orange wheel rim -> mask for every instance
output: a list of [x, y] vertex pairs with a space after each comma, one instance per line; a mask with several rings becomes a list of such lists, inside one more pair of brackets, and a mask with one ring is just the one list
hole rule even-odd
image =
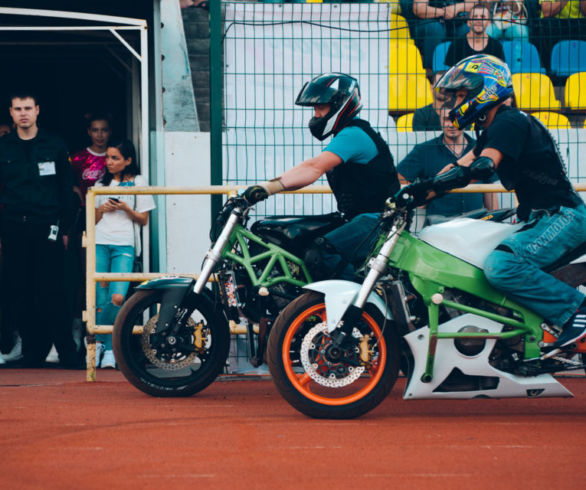
[[371, 392], [373, 388], [377, 385], [383, 373], [386, 364], [387, 354], [386, 344], [379, 327], [372, 317], [365, 312], [362, 313], [362, 319], [369, 327], [375, 335], [378, 342], [379, 356], [376, 371], [367, 384], [355, 393], [344, 397], [336, 398], [331, 398], [319, 395], [312, 392], [309, 387], [311, 380], [310, 376], [306, 373], [299, 375], [294, 372], [290, 356], [291, 344], [295, 334], [309, 316], [314, 315], [321, 311], [322, 320], [326, 322], [326, 316], [324, 311], [325, 305], [321, 303], [309, 308], [299, 315], [295, 319], [286, 333], [282, 347], [282, 358], [285, 371], [288, 378], [298, 392], [307, 398], [317, 403], [334, 406], [348, 405], [359, 400]]

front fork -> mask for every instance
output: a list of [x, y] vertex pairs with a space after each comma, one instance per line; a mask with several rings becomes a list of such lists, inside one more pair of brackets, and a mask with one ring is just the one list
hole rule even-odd
[[232, 233], [239, 221], [242, 215], [242, 211], [238, 208], [235, 208], [229, 217], [220, 235], [212, 248], [208, 251], [200, 274], [195, 284], [194, 289], [195, 294], [201, 294], [215, 267], [222, 257], [222, 252]]
[[345, 340], [350, 337], [354, 326], [362, 316], [363, 309], [379, 277], [386, 269], [389, 257], [401, 233], [404, 229], [406, 225], [406, 221], [402, 220], [398, 223], [394, 222], [377, 256], [371, 259], [368, 264], [369, 269], [370, 269], [355, 298], [343, 315], [332, 334], [333, 342], [336, 347], [341, 347]]

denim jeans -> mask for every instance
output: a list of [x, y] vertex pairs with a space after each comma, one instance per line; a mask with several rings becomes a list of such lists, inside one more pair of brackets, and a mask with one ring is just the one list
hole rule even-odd
[[[374, 231], [378, 223], [379, 213], [365, 213], [355, 217], [347, 223], [325, 235], [326, 241], [335, 248], [338, 254], [322, 250], [322, 257], [325, 268], [331, 273], [337, 272], [335, 277], [350, 280], [354, 279], [355, 264], [356, 265], [364, 261], [372, 249], [378, 236]], [[336, 271], [342, 260], [347, 262], [346, 266], [340, 271]]]
[[[104, 245], [96, 244], [96, 272], [128, 273], [132, 272], [134, 263], [134, 246]], [[112, 299], [113, 295], [118, 294], [125, 296], [129, 287], [129, 282], [112, 282], [104, 283], [105, 286], [98, 282], [96, 286], [96, 324], [101, 325], [112, 325], [121, 306], [113, 304]], [[102, 342], [106, 350], [112, 349], [111, 339], [111, 335], [96, 335], [97, 340]]]
[[511, 250], [495, 250], [487, 258], [484, 268], [487, 279], [495, 288], [507, 293], [510, 298], [533, 311], [555, 325], [563, 326], [585, 299], [584, 295], [577, 290], [555, 278], [541, 269], [553, 263], [567, 252], [586, 242], [586, 207], [582, 204], [575, 208], [561, 207], [558, 212], [536, 211], [531, 214], [528, 224], [519, 231], [506, 239], [500, 245]]

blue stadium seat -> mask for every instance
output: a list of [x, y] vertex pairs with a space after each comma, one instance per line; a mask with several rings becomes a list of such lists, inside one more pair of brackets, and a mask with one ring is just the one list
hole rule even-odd
[[509, 67], [512, 74], [517, 73], [540, 73], [545, 74], [546, 70], [542, 66], [537, 48], [529, 42], [515, 40], [517, 41], [501, 41], [505, 56], [505, 60]]
[[563, 40], [555, 44], [552, 50], [551, 59], [551, 71], [552, 75], [560, 77], [567, 77], [575, 73], [586, 71], [586, 41], [568, 40]]
[[442, 71], [446, 71], [450, 69], [450, 66], [445, 65], [445, 58], [449, 48], [451, 44], [451, 40], [437, 45], [434, 51], [432, 68], [434, 73]]

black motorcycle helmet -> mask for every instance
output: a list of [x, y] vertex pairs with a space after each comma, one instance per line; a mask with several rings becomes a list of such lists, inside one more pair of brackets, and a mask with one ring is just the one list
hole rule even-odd
[[321, 141], [332, 134], [336, 134], [354, 118], [362, 108], [360, 97], [360, 89], [356, 79], [343, 73], [326, 73], [313, 78], [310, 82], [306, 82], [297, 97], [295, 104], [302, 106], [313, 106], [321, 104], [330, 104], [330, 111], [323, 117], [313, 117], [309, 122], [309, 128], [313, 136]]

